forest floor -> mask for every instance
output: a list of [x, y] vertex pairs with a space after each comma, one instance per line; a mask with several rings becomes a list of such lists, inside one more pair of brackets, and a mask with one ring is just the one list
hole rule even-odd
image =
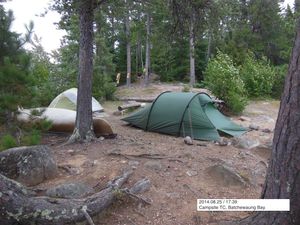
[[[259, 141], [259, 146], [251, 149], [238, 148], [231, 144], [233, 139], [229, 139], [229, 145], [223, 146], [213, 142], [194, 141], [192, 145], [186, 145], [182, 137], [176, 137], [155, 133], [148, 132], [129, 126], [121, 120], [122, 116], [115, 116], [113, 113], [121, 101], [104, 102], [103, 106], [107, 115], [106, 119], [112, 126], [114, 131], [118, 136], [114, 139], [106, 139], [88, 144], [75, 144], [64, 146], [59, 145], [66, 140], [67, 136], [46, 135], [43, 142], [50, 145], [57, 160], [59, 168], [72, 168], [68, 171], [60, 169], [61, 175], [38, 186], [42, 188], [49, 187], [62, 183], [78, 181], [89, 185], [98, 191], [111, 179], [119, 175], [123, 169], [133, 168], [134, 172], [125, 186], [130, 186], [142, 178], [147, 177], [151, 182], [150, 190], [142, 194], [143, 198], [151, 199], [152, 205], [143, 205], [134, 200], [126, 199], [120, 200], [111, 206], [95, 223], [99, 225], [140, 225], [147, 224], [160, 225], [217, 224], [221, 220], [232, 220], [247, 216], [248, 212], [198, 212], [196, 208], [196, 200], [200, 198], [206, 199], [215, 198], [259, 198], [265, 177], [267, 164], [271, 151], [269, 147], [274, 133], [262, 132], [262, 129], [250, 131], [244, 135], [246, 139]], [[267, 100], [263, 101], [254, 101], [250, 102], [243, 114], [247, 121], [241, 121], [239, 117], [233, 117], [234, 121], [246, 127], [252, 124], [273, 131], [275, 124], [279, 105], [279, 101]], [[145, 89], [137, 85], [129, 89], [122, 87], [118, 88], [117, 96], [125, 96], [154, 97], [165, 90], [182, 91], [184, 85], [156, 84]], [[209, 169], [218, 164], [230, 166], [246, 181], [246, 185], [239, 184], [235, 185], [228, 184], [226, 180], [208, 173]], [[160, 159], [153, 159], [145, 158], [143, 154], [158, 154], [164, 157]]]

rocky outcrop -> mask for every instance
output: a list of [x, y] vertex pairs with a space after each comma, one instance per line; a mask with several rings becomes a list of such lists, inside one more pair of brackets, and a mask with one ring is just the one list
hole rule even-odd
[[0, 173], [23, 184], [30, 186], [36, 185], [44, 181], [44, 180], [52, 178], [56, 176], [58, 171], [56, 163], [49, 147], [41, 145], [37, 146], [28, 146], [13, 148], [0, 152]]

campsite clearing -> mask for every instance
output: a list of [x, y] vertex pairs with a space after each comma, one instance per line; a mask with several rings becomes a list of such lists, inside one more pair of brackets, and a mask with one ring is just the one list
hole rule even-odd
[[[102, 105], [109, 116], [107, 119], [118, 135], [116, 139], [106, 139], [86, 144], [75, 144], [64, 146], [59, 145], [66, 140], [66, 136], [45, 135], [43, 142], [51, 145], [60, 169], [60, 176], [38, 186], [41, 188], [46, 188], [62, 183], [79, 181], [87, 184], [97, 191], [103, 188], [107, 181], [113, 178], [126, 168], [134, 168], [134, 173], [125, 186], [129, 186], [143, 177], [148, 177], [152, 183], [149, 191], [141, 195], [145, 198], [151, 199], [152, 205], [144, 205], [130, 199], [121, 199], [106, 211], [95, 224], [104, 225], [110, 224], [117, 225], [130, 224], [178, 225], [217, 224], [221, 220], [234, 219], [246, 216], [246, 212], [196, 212], [196, 198], [259, 198], [261, 190], [265, 177], [266, 168], [270, 154], [270, 143], [272, 139], [273, 133], [263, 132], [263, 128], [273, 131], [276, 119], [278, 107], [278, 101], [258, 101], [250, 103], [243, 115], [248, 119], [241, 121], [238, 117], [232, 118], [235, 122], [244, 126], [254, 125], [259, 126], [258, 130], [251, 131], [243, 135], [245, 140], [238, 140], [258, 143], [257, 147], [250, 149], [235, 147], [232, 139], [224, 139], [226, 144], [204, 141], [193, 141], [193, 145], [186, 145], [182, 137], [177, 137], [156, 133], [148, 132], [129, 126], [124, 122], [120, 120], [121, 116], [114, 116], [113, 113], [120, 102], [107, 102]], [[231, 172], [238, 174], [246, 184], [233, 183], [227, 178], [222, 178], [219, 173], [210, 173], [215, 165], [219, 165], [218, 170], [223, 166], [231, 168]], [[163, 91], [176, 89], [181, 92], [183, 86], [159, 85], [159, 89], [152, 85], [151, 94], [143, 92], [141, 88], [135, 87], [135, 95], [142, 97], [152, 97]]]

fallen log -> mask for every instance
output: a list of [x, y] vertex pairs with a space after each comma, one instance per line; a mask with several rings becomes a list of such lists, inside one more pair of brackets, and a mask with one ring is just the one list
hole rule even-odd
[[106, 155], [113, 156], [118, 156], [123, 157], [130, 160], [130, 159], [134, 158], [138, 158], [155, 159], [168, 159], [170, 161], [175, 161], [182, 162], [182, 163], [184, 162], [175, 156], [174, 157], [170, 156], [167, 156], [163, 154], [155, 153], [150, 153], [132, 154], [124, 154], [118, 151], [113, 151], [111, 152], [110, 152]]
[[[120, 193], [125, 193], [121, 187], [128, 179], [132, 172], [130, 171], [126, 171], [120, 176], [108, 183], [107, 187], [99, 192], [85, 198], [77, 199], [70, 199], [54, 198], [42, 196], [37, 196], [37, 193], [27, 188], [19, 183], [8, 178], [0, 174], [0, 225], [23, 224], [52, 225], [72, 224], [88, 220], [91, 225], [91, 216], [94, 216], [100, 213], [116, 200]], [[150, 181], [144, 179], [140, 182], [137, 182], [129, 191], [133, 196], [141, 190], [145, 191], [149, 189]]]
[[140, 103], [136, 102], [134, 103], [127, 104], [120, 106], [118, 106], [118, 110], [120, 111], [124, 111], [123, 110], [131, 108], [131, 109], [133, 108], [137, 108], [145, 105], [145, 103]]
[[143, 102], [152, 103], [156, 98], [157, 97], [148, 98], [132, 97], [120, 97], [122, 98], [118, 98], [118, 100], [123, 101], [130, 101]]

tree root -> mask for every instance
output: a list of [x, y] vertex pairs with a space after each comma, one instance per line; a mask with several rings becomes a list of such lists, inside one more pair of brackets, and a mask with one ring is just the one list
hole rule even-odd
[[289, 222], [289, 215], [288, 217], [289, 212], [279, 212], [262, 211], [258, 212], [254, 212], [249, 216], [245, 218], [233, 221], [219, 221], [218, 224], [221, 225], [274, 225], [293, 224], [290, 220]]
[[91, 224], [93, 224], [91, 217], [96, 215], [108, 208], [110, 204], [114, 202], [118, 198], [120, 191], [135, 196], [139, 199], [143, 199], [135, 195], [148, 190], [150, 186], [150, 180], [144, 179], [138, 182], [131, 189], [121, 189], [121, 187], [128, 179], [132, 172], [133, 171], [125, 171], [122, 175], [109, 182], [105, 189], [88, 197], [79, 199], [71, 199], [53, 198], [37, 195], [20, 184], [0, 174], [0, 202], [2, 207], [0, 207], [0, 225], [21, 224], [54, 225], [68, 224], [76, 222], [87, 221]]
[[89, 132], [83, 137], [81, 136], [79, 131], [78, 128], [75, 127], [75, 128], [72, 135], [69, 138], [63, 145], [63, 146], [66, 145], [72, 144], [78, 142], [91, 142], [92, 140], [96, 140], [96, 137], [93, 131], [92, 130]]

